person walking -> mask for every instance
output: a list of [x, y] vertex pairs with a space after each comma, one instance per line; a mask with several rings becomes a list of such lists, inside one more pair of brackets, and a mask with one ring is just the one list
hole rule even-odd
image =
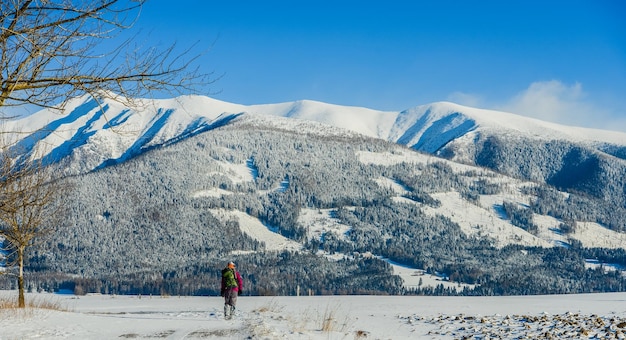
[[234, 316], [237, 299], [238, 295], [242, 294], [243, 286], [243, 281], [239, 273], [235, 268], [235, 264], [233, 262], [229, 262], [226, 268], [222, 269], [221, 292], [221, 296], [225, 298], [224, 313], [225, 319], [230, 319]]

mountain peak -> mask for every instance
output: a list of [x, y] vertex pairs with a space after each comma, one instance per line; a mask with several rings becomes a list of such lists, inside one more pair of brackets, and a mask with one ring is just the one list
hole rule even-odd
[[[487, 109], [474, 108], [449, 102], [437, 102], [426, 105], [422, 105], [400, 112], [388, 139], [412, 147], [423, 144], [426, 139], [430, 140], [431, 144], [441, 146], [453, 139], [475, 130], [492, 133], [523, 136], [536, 139], [551, 140], [561, 139], [575, 142], [592, 143], [596, 144], [605, 143], [620, 145], [626, 145], [626, 133], [569, 126], [548, 122], [507, 112]], [[432, 148], [423, 151], [434, 152]], [[440, 141], [432, 144], [432, 140]]]

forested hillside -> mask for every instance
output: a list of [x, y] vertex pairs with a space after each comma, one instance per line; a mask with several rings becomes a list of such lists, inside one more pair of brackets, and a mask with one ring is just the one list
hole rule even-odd
[[[440, 156], [450, 159], [489, 168], [503, 174], [547, 184], [564, 191], [580, 193], [610, 202], [621, 209], [626, 207], [626, 163], [624, 157], [623, 147], [609, 144], [593, 145], [558, 139], [549, 140], [520, 135], [471, 133], [450, 143], [436, 152]], [[626, 231], [624, 221], [614, 221], [609, 225], [616, 230]]]
[[[586, 266], [587, 258], [618, 268], [626, 268], [626, 252], [622, 249], [586, 247], [578, 223], [595, 222], [620, 233], [624, 231], [624, 207], [604, 196], [560, 192], [553, 186], [507, 177], [483, 168], [465, 166], [418, 153], [403, 146], [314, 123], [295, 124], [277, 118], [272, 124], [251, 115], [242, 115], [229, 124], [144, 153], [125, 162], [69, 178], [70, 194], [66, 199], [66, 223], [45, 244], [29, 253], [28, 280], [32, 289], [54, 290], [64, 288], [80, 292], [159, 294], [218, 294], [220, 270], [228, 260], [236, 261], [246, 283], [244, 294], [295, 294], [296, 290], [321, 294], [539, 294], [626, 290], [626, 280], [621, 271]], [[463, 289], [424, 286], [406, 288], [385, 259], [436, 274], [454, 282], [472, 284]], [[441, 200], [454, 194], [461, 198], [465, 208], [489, 212], [492, 220], [465, 223], [463, 216], [445, 214], [447, 202]], [[276, 247], [236, 216], [245, 216], [298, 247]], [[559, 230], [550, 230], [537, 221], [539, 215], [560, 221]], [[486, 231], [495, 223], [502, 227], [496, 232], [513, 234], [506, 243]], [[566, 241], [552, 244], [541, 232], [557, 232]], [[8, 288], [15, 284], [6, 277], [0, 277], [2, 287]], [[317, 223], [305, 218], [311, 211], [321, 217]]]

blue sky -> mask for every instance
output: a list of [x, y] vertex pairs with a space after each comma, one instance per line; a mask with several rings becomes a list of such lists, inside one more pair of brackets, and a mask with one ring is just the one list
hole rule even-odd
[[241, 104], [263, 104], [309, 99], [335, 104], [399, 111], [419, 105], [445, 100], [476, 107], [508, 111], [562, 124], [626, 131], [626, 19], [626, 1], [614, 0], [526, 1], [395, 1], [325, 1], [263, 1], [149, 0], [132, 30], [139, 30], [150, 44], [168, 44], [175, 41], [180, 46], [192, 46], [198, 51], [207, 51], [199, 61], [201, 69], [223, 76], [204, 93], [220, 100]]

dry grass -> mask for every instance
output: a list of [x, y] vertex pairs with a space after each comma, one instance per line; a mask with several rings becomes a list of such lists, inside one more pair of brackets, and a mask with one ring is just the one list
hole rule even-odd
[[17, 296], [14, 297], [0, 296], [0, 310], [4, 313], [11, 313], [17, 316], [33, 316], [36, 310], [63, 311], [68, 311], [68, 309], [62, 305], [58, 299], [54, 299], [41, 297], [33, 298], [27, 298], [25, 308], [18, 308], [18, 300]]
[[324, 332], [330, 332], [335, 330], [336, 321], [335, 319], [336, 309], [331, 309], [327, 306], [323, 315], [321, 325], [321, 330]]
[[338, 316], [340, 308], [340, 305], [337, 304], [333, 306], [328, 304], [321, 319], [321, 328], [320, 328], [322, 332], [330, 332], [339, 331], [343, 332], [350, 327], [351, 321], [348, 315], [344, 315], [343, 321], [338, 320]]
[[273, 299], [268, 302], [268, 304], [255, 309], [255, 310], [252, 311], [258, 313], [272, 312], [279, 313], [283, 311], [284, 307], [279, 305], [274, 299]]
[[5, 297], [0, 297], [0, 309], [4, 309], [17, 308], [17, 298], [13, 299], [9, 299]]
[[[248, 332], [262, 338], [266, 338], [267, 336], [271, 335], [272, 331], [270, 327], [266, 323], [262, 321], [256, 322], [252, 322], [251, 323], [249, 319], [246, 323], [247, 325]], [[273, 299], [266, 304], [252, 310], [253, 313], [261, 314], [266, 313], [273, 313], [278, 314], [282, 312], [285, 307], [280, 305]]]
[[313, 316], [313, 312], [309, 306], [303, 312], [295, 316], [289, 315], [289, 325], [291, 326], [291, 330], [295, 333], [300, 333], [304, 332], [308, 329], [309, 321], [314, 320]]
[[338, 331], [340, 332], [344, 332], [350, 327], [352, 322], [348, 315], [342, 316], [339, 305], [332, 305], [328, 304], [323, 313], [310, 307], [307, 308], [302, 312], [296, 315], [291, 315], [288, 317], [290, 328], [294, 333], [302, 333], [314, 330], [329, 333]]

